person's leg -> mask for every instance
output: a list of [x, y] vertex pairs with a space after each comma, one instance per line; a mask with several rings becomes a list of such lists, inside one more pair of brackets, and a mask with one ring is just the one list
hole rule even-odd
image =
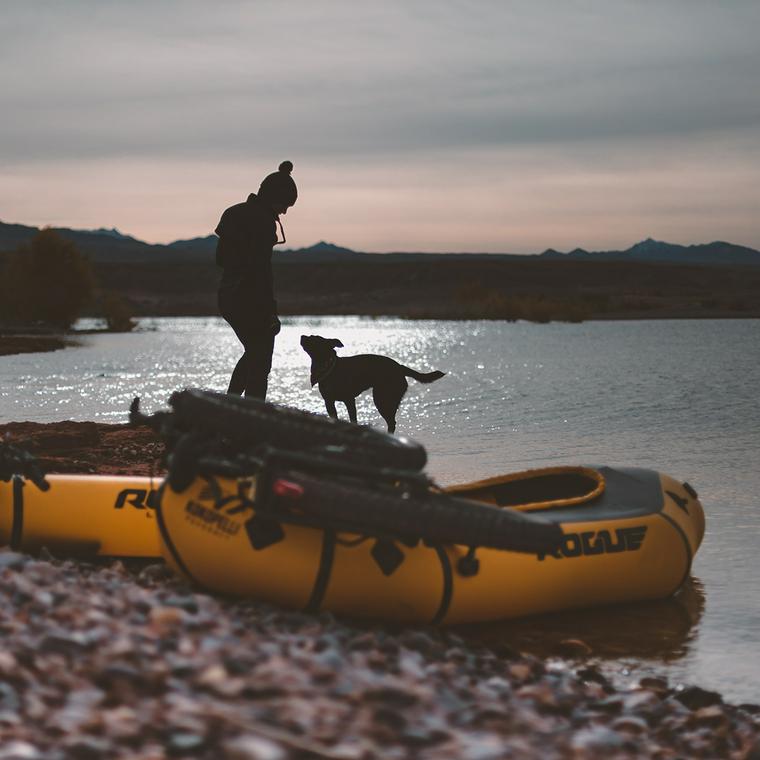
[[227, 392], [228, 394], [243, 395], [245, 391], [247, 376], [247, 361], [245, 351], [238, 361], [232, 373]]
[[243, 353], [235, 365], [230, 380], [227, 393], [241, 396], [245, 393], [248, 380], [248, 349], [256, 337], [257, 329], [261, 326], [251, 313], [237, 289], [230, 288], [226, 289], [220, 288], [218, 295], [218, 304], [221, 315], [234, 331], [243, 348]]
[[245, 396], [257, 398], [264, 400], [266, 396], [268, 381], [268, 376], [271, 369], [275, 337], [274, 332], [270, 329], [259, 330], [250, 333], [244, 358], [246, 359], [246, 373]]

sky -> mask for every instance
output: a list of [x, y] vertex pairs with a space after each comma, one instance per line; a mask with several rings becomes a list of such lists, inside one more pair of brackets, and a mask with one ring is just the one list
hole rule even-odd
[[547, 248], [623, 249], [646, 237], [686, 244], [723, 240], [760, 248], [760, 3], [755, 0], [449, 0], [290, 0], [286, 2], [222, 0], [3, 0], [0, 15], [0, 221], [85, 228], [113, 227], [153, 243], [211, 234], [224, 208], [242, 200], [284, 159], [292, 160], [300, 199], [283, 220], [290, 248], [323, 240], [365, 251], [457, 251], [535, 253]]

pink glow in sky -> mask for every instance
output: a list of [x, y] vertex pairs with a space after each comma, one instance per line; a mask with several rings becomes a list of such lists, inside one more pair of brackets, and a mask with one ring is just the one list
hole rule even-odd
[[11, 0], [3, 5], [0, 49], [3, 116], [0, 120], [0, 221], [81, 228], [114, 227], [152, 243], [211, 234], [224, 207], [243, 199], [285, 158], [294, 161], [300, 201], [284, 220], [289, 244], [299, 248], [323, 239], [363, 251], [409, 250], [535, 252], [547, 248], [622, 249], [647, 236], [687, 244], [721, 239], [760, 248], [760, 101], [758, 97], [760, 5], [754, 2], [583, 3], [307, 3], [103, 2], [75, 0], [66, 3]]

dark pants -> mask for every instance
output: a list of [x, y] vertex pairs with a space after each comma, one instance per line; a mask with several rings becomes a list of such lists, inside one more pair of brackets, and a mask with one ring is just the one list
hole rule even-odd
[[219, 297], [220, 310], [223, 317], [231, 326], [244, 348], [244, 353], [234, 368], [227, 393], [265, 399], [274, 346], [275, 334], [269, 317], [251, 309], [246, 300], [233, 293], [220, 290]]

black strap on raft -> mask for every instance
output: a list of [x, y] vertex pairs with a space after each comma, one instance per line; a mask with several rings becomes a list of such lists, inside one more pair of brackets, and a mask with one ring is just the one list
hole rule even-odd
[[29, 480], [42, 491], [46, 491], [50, 488], [43, 471], [36, 459], [32, 454], [5, 441], [0, 439], [0, 481], [12, 481], [12, 524], [9, 543], [11, 549], [15, 551], [21, 547], [23, 533], [24, 513], [24, 493], [25, 479]]
[[442, 595], [439, 607], [431, 621], [431, 625], [437, 625], [443, 622], [448, 611], [451, 603], [453, 592], [453, 575], [451, 565], [448, 554], [443, 547], [437, 546], [435, 549], [441, 563], [442, 573]]
[[671, 593], [674, 593], [685, 584], [690, 574], [693, 557], [689, 541], [685, 533], [675, 520], [665, 513], [661, 512], [657, 515], [671, 525], [679, 536], [683, 544], [685, 555], [685, 566], [684, 573]]
[[29, 480], [42, 491], [46, 491], [51, 487], [45, 479], [44, 473], [36, 458], [28, 452], [1, 439], [0, 440], [0, 481], [7, 482], [16, 475], [21, 476]]
[[23, 498], [24, 479], [18, 475], [12, 476], [13, 498], [13, 512], [11, 533], [9, 545], [14, 552], [20, 548], [23, 531], [24, 505]]
[[313, 613], [319, 611], [321, 605], [328, 587], [334, 561], [336, 538], [336, 534], [334, 530], [330, 529], [325, 529], [323, 535], [323, 541], [319, 567], [317, 573], [311, 595], [304, 609], [305, 612]]
[[[164, 521], [163, 512], [161, 505], [161, 500], [155, 514], [158, 528], [164, 544], [173, 558], [177, 565], [185, 576], [198, 586], [202, 585], [193, 575], [180, 554], [173, 542], [170, 534]], [[165, 483], [161, 485], [161, 489], [165, 489], [166, 485]]]

